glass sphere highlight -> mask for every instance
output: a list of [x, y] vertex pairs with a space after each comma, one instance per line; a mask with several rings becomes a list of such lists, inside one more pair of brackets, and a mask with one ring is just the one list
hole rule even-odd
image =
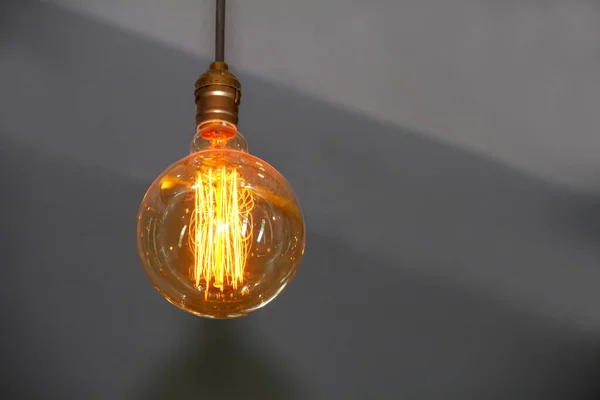
[[277, 296], [293, 278], [304, 253], [305, 237], [303, 215], [293, 191], [282, 175], [269, 164], [246, 152], [246, 142], [234, 127], [223, 124], [215, 124], [202, 130], [192, 141], [192, 153], [168, 167], [150, 186], [140, 207], [137, 225], [137, 248], [144, 269], [155, 288], [174, 305], [195, 315], [211, 318], [232, 318], [242, 316], [261, 308]]

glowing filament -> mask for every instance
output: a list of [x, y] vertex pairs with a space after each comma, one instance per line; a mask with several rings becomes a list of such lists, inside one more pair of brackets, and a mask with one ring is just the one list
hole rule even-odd
[[244, 270], [251, 243], [252, 233], [252, 224], [250, 212], [254, 205], [250, 190], [244, 187], [244, 183], [237, 170], [222, 166], [197, 173], [195, 188], [195, 207], [192, 214], [189, 232], [189, 240], [191, 249], [194, 255], [194, 264], [190, 272], [197, 288], [201, 288], [202, 283], [205, 287], [207, 297], [211, 286], [220, 289], [222, 293], [228, 285], [235, 289], [244, 282]]

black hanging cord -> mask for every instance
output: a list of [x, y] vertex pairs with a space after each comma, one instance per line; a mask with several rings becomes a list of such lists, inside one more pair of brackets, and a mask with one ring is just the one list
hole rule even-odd
[[224, 61], [224, 47], [225, 25], [225, 0], [216, 0], [216, 19], [215, 52], [215, 61]]

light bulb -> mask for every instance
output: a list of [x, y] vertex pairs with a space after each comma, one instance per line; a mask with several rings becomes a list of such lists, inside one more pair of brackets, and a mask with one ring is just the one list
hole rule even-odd
[[233, 123], [222, 120], [202, 121], [192, 142], [190, 155], [172, 164], [150, 186], [140, 206], [137, 225], [137, 248], [143, 267], [153, 285], [165, 298], [178, 307], [196, 315], [212, 318], [233, 318], [247, 314], [265, 305], [277, 296], [293, 278], [304, 252], [305, 234], [302, 212], [293, 191], [282, 175], [270, 165], [247, 152], [246, 142]]

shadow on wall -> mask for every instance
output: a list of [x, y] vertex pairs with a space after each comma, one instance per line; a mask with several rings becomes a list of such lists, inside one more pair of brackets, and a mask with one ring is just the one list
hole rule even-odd
[[201, 398], [396, 398], [401, 397], [459, 399], [503, 398], [518, 399], [590, 399], [599, 394], [597, 383], [599, 350], [597, 341], [564, 326], [494, 302], [484, 294], [471, 293], [400, 267], [404, 260], [385, 259], [376, 254], [362, 253], [327, 237], [309, 233], [306, 257], [293, 283], [279, 299], [253, 316], [233, 321], [204, 321], [183, 313], [163, 300], [148, 283], [136, 258], [134, 234], [135, 214], [146, 184], [127, 181], [98, 169], [80, 166], [68, 160], [47, 155], [4, 138], [0, 144], [0, 177], [3, 183], [0, 233], [3, 254], [7, 255], [0, 295], [3, 338], [1, 352], [4, 365], [12, 366], [3, 376], [5, 398], [13, 398], [15, 393], [32, 398], [44, 398], [50, 392], [59, 398], [174, 399], [206, 395]]
[[308, 399], [314, 397], [307, 394], [305, 386], [287, 368], [284, 360], [273, 360], [268, 348], [261, 348], [261, 341], [248, 341], [253, 332], [251, 328], [241, 321], [223, 321], [198, 319], [189, 329], [184, 354], [168, 358], [153, 378], [149, 379], [146, 387], [142, 388], [144, 392], [139, 399], [158, 400], [199, 398], [208, 399]]

